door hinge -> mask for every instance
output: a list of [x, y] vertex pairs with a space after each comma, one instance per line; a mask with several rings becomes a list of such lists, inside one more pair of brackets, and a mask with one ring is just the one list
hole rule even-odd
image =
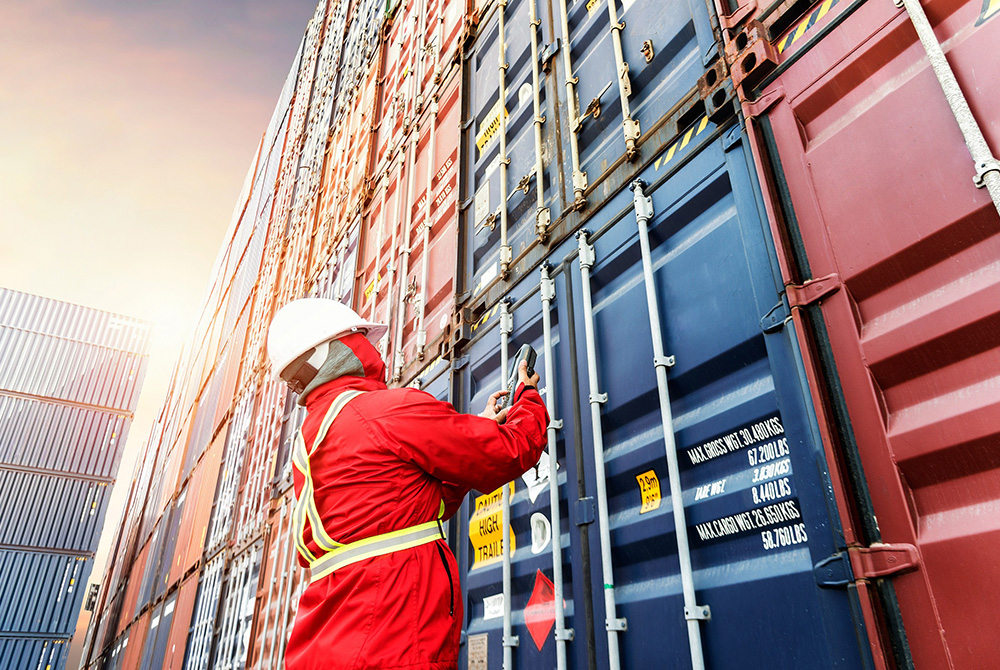
[[838, 274], [834, 273], [824, 277], [807, 281], [802, 284], [790, 284], [785, 287], [785, 292], [780, 302], [761, 318], [760, 323], [761, 329], [767, 334], [781, 329], [786, 321], [790, 318], [792, 308], [808, 306], [829, 296], [838, 291], [843, 284]]
[[843, 284], [838, 274], [833, 273], [821, 278], [810, 280], [800, 285], [792, 284], [785, 287], [786, 293], [790, 307], [802, 307], [812, 304], [829, 296], [838, 291]]
[[785, 97], [785, 92], [783, 88], [778, 86], [753, 101], [748, 101], [743, 103], [744, 113], [751, 118], [756, 118], [764, 114]]
[[856, 581], [894, 576], [919, 569], [919, 554], [915, 546], [903, 543], [896, 544], [876, 544], [869, 547], [851, 547], [845, 552], [839, 552], [821, 561], [814, 566], [814, 575], [819, 586], [830, 588], [843, 588]]

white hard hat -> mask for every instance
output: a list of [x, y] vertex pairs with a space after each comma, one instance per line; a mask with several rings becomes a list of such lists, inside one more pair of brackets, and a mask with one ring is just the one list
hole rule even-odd
[[270, 323], [267, 339], [267, 350], [273, 372], [287, 382], [292, 381], [284, 374], [289, 366], [323, 343], [357, 332], [363, 332], [374, 345], [389, 330], [386, 325], [366, 321], [350, 307], [333, 300], [317, 298], [305, 298], [290, 302], [279, 309]]

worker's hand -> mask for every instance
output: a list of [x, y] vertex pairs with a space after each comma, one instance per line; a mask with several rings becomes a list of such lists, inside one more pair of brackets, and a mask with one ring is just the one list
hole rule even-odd
[[499, 391], [492, 394], [489, 399], [486, 408], [479, 416], [489, 419], [495, 420], [499, 424], [503, 424], [506, 419], [509, 408], [505, 408], [497, 412], [497, 402], [502, 398], [507, 395], [507, 391]]
[[536, 371], [529, 377], [527, 373], [527, 361], [522, 361], [520, 364], [518, 369], [519, 383], [532, 387], [537, 389], [538, 384], [540, 380], [540, 376]]

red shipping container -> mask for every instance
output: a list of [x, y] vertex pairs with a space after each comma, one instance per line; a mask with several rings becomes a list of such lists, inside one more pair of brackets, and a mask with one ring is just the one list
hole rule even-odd
[[127, 627], [133, 620], [144, 573], [149, 553], [149, 543], [147, 542], [139, 551], [131, 565], [131, 569], [126, 579], [127, 587], [118, 623], [117, 630], [119, 634], [123, 633]]
[[371, 180], [376, 123], [379, 116], [379, 96], [382, 62], [380, 54], [372, 60], [367, 73], [350, 109], [339, 116], [336, 127], [332, 129], [330, 142], [326, 155], [313, 253], [312, 277], [319, 272], [354, 220], [360, 216], [371, 195]]
[[[454, 279], [457, 249], [458, 160], [460, 129], [460, 80], [454, 68], [439, 97], [434, 96], [414, 130], [417, 141], [414, 149], [407, 151], [406, 170], [396, 170], [380, 186], [377, 200], [370, 210], [360, 266], [359, 283], [355, 292], [359, 310], [365, 317], [390, 324], [389, 344], [384, 353], [394, 382], [409, 382], [439, 354], [448, 332], [454, 306]], [[390, 269], [395, 262], [395, 273]]]
[[[791, 310], [805, 348], [813, 351], [807, 364], [817, 405], [825, 408], [829, 439], [841, 453], [830, 455], [848, 465], [857, 456], [863, 469], [851, 479], [858, 504], [856, 518], [844, 520], [849, 542], [862, 546], [877, 541], [916, 549], [895, 555], [895, 565], [910, 569], [891, 576], [912, 658], [917, 668], [969, 668], [995, 665], [1000, 633], [981, 622], [992, 620], [1000, 594], [1000, 566], [995, 559], [1000, 547], [1000, 436], [1000, 341], [995, 334], [1000, 323], [1000, 238], [996, 211], [988, 193], [973, 186], [974, 165], [906, 11], [887, 3], [864, 3], [844, 19], [850, 3], [828, 0], [775, 43], [780, 62], [795, 58], [825, 26], [843, 21], [757, 94], [744, 90], [756, 102], [743, 104], [758, 150], [757, 167], [770, 198], [770, 214], [785, 251], [784, 272], [792, 304], [813, 307]], [[993, 151], [1000, 150], [1000, 132], [996, 104], [1000, 97], [1000, 60], [988, 57], [1000, 40], [995, 3], [972, 0], [930, 0], [924, 8]]]
[[182, 583], [176, 601], [163, 662], [162, 670], [182, 670], [184, 662], [187, 641], [198, 588], [198, 576], [196, 572]]
[[225, 443], [226, 431], [222, 430], [218, 435], [194, 470], [186, 491], [187, 499], [184, 504], [179, 532], [180, 541], [176, 549], [171, 566], [168, 584], [172, 584], [178, 580], [200, 560], [206, 539], [216, 485]]
[[382, 87], [380, 94], [380, 122], [376, 144], [375, 173], [377, 179], [388, 178], [394, 154], [405, 147], [405, 139], [415, 118], [425, 112], [434, 95], [446, 96], [439, 90], [444, 85], [452, 66], [460, 62], [461, 37], [465, 23], [467, 3], [454, 0], [439, 0], [426, 3], [426, 14], [422, 28], [418, 25], [421, 3], [401, 3], [389, 27], [383, 48]]
[[142, 653], [148, 632], [149, 625], [150, 611], [146, 611], [135, 623], [129, 630], [129, 635], [127, 644], [122, 652], [122, 660], [120, 666], [121, 670], [139, 670], [142, 657]]

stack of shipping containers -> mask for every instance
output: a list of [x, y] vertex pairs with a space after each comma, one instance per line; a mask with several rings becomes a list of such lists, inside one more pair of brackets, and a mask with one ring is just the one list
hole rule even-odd
[[118, 468], [146, 369], [149, 325], [139, 320], [6, 289], [0, 289], [0, 489], [0, 668], [63, 668], [69, 643], [76, 626]]
[[[91, 630], [87, 661], [91, 668], [279, 668], [304, 577], [288, 535], [294, 502], [288, 453], [304, 413], [266, 367], [266, 326], [278, 307], [303, 295], [334, 298], [391, 327], [380, 345], [393, 385], [415, 385], [467, 412], [480, 412], [521, 343], [534, 345], [551, 418], [547, 451], [534, 469], [496, 492], [474, 492], [448, 529], [459, 562], [465, 600], [461, 668], [965, 668], [991, 666], [1000, 638], [982, 626], [997, 602], [998, 503], [1000, 230], [997, 225], [1000, 172], [987, 147], [1000, 147], [999, 61], [981, 58], [1000, 37], [1000, 2], [932, 0], [926, 5], [856, 0], [735, 4], [725, 0], [416, 0], [410, 3], [321, 0], [250, 170], [210, 284], [199, 324], [148, 441]], [[965, 93], [986, 137], [965, 142], [939, 83], [939, 41]]]

